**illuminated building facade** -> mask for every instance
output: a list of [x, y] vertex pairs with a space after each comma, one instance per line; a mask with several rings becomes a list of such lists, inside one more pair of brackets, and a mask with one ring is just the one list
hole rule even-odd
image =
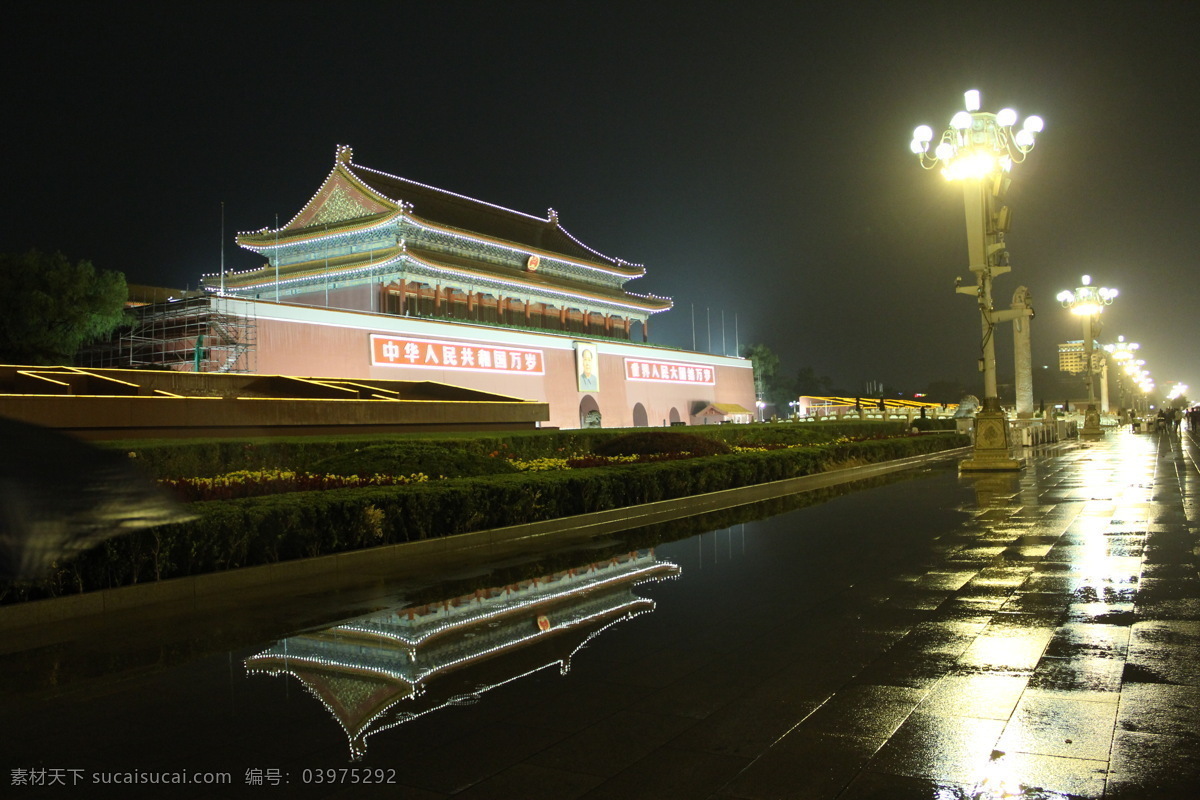
[[[1080, 339], [1058, 344], [1059, 371], [1075, 374], [1082, 374], [1085, 370], [1085, 354], [1084, 341]], [[1099, 343], [1093, 345], [1095, 351], [1099, 351]]]
[[552, 209], [542, 219], [354, 164], [350, 147], [338, 147], [334, 167], [314, 196], [292, 220], [278, 229], [239, 234], [238, 244], [267, 258], [262, 268], [224, 276], [224, 293], [238, 296], [435, 319], [451, 319], [626, 340], [636, 331], [647, 342], [650, 315], [671, 308], [670, 299], [627, 292], [622, 285], [645, 274], [644, 267], [599, 253], [580, 242], [563, 227]]
[[[553, 209], [542, 219], [354, 164], [350, 147], [338, 147], [333, 168], [300, 212], [282, 227], [238, 235], [237, 243], [267, 259], [259, 268], [205, 277], [210, 302], [226, 316], [254, 318], [253, 372], [338, 378], [434, 381], [548, 403], [550, 426], [564, 428], [705, 424], [696, 414], [714, 403], [754, 408], [753, 370], [749, 360], [656, 347], [647, 343], [650, 317], [671, 307], [670, 299], [627, 291], [623, 284], [646, 273], [642, 266], [598, 253], [564, 230]], [[179, 367], [250, 363], [247, 356], [224, 355], [220, 330], [206, 335], [203, 358], [177, 353]]]

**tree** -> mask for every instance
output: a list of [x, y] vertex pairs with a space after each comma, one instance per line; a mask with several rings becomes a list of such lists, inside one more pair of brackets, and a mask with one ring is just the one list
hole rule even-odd
[[106, 335], [118, 327], [124, 318], [124, 306], [128, 293], [124, 273], [97, 269], [86, 259], [73, 264], [61, 253], [46, 254], [35, 249], [22, 254], [0, 254], [0, 326], [0, 363], [41, 365], [68, 364], [82, 344]]
[[797, 395], [795, 381], [780, 373], [780, 358], [765, 344], [752, 344], [743, 348], [742, 356], [752, 361], [754, 373], [755, 389], [757, 398], [775, 407], [777, 413], [786, 413], [789, 402], [796, 399]]
[[779, 368], [779, 357], [764, 344], [750, 344], [743, 348], [742, 356], [752, 361], [756, 399], [765, 400]]
[[830, 376], [818, 376], [812, 366], [804, 366], [797, 372], [795, 387], [797, 396], [813, 396], [820, 397], [833, 395], [832, 382]]

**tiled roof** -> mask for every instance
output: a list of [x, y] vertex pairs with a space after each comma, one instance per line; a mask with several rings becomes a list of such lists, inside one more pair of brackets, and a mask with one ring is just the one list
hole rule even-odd
[[351, 174], [374, 191], [391, 200], [409, 204], [413, 215], [426, 221], [576, 259], [600, 264], [636, 275], [644, 275], [644, 269], [640, 266], [593, 251], [570, 235], [551, 214], [549, 219], [533, 216], [351, 163], [345, 165]]

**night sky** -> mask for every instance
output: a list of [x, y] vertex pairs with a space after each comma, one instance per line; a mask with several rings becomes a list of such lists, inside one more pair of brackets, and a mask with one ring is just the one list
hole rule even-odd
[[[995, 280], [996, 305], [1006, 308], [1019, 284], [1033, 292], [1034, 370], [1056, 371], [1056, 345], [1083, 332], [1054, 298], [1086, 274], [1122, 293], [1105, 313], [1101, 341], [1132, 339], [1160, 387], [1179, 380], [1200, 388], [1196, 315], [1200, 296], [1194, 235], [1200, 179], [1200, 77], [1195, 50], [1200, 11], [1194, 3], [1066, 3], [508, 2], [84, 4], [10, 4], [3, 23], [5, 176], [0, 251], [55, 250], [125, 272], [130, 282], [192, 288], [206, 272], [254, 267], [261, 259], [235, 246], [235, 233], [288, 221], [310, 198], [333, 165], [335, 145], [350, 144], [360, 164], [532, 214], [554, 207], [567, 230], [600, 252], [645, 265], [649, 274], [626, 288], [673, 297], [676, 307], [651, 321], [651, 341], [690, 348], [700, 349], [733, 354], [738, 343], [763, 342], [781, 355], [786, 371], [808, 366], [854, 392], [873, 380], [913, 392], [934, 381], [958, 380], [978, 389], [979, 316], [970, 298], [952, 293], [956, 275], [970, 283], [961, 188], [920, 167], [907, 146], [918, 123], [943, 131], [968, 88], [980, 89], [985, 111], [1009, 106], [1047, 121], [1034, 151], [1012, 174], [1012, 272]], [[999, 381], [1012, 382], [1011, 326], [998, 330]], [[1035, 373], [1035, 401], [1046, 398]]]

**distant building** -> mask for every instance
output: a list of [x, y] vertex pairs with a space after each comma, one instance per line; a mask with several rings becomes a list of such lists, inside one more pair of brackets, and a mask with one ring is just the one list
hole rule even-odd
[[752, 411], [737, 404], [715, 403], [707, 406], [694, 415], [698, 424], [747, 423], [754, 421]]
[[599, 253], [567, 232], [552, 209], [543, 219], [357, 165], [349, 147], [338, 147], [332, 170], [300, 212], [279, 228], [239, 234], [237, 243], [267, 259], [259, 268], [204, 277], [207, 296], [141, 307], [138, 325], [92, 364], [96, 366], [153, 365], [200, 371], [242, 371], [314, 377], [434, 381], [549, 403], [549, 425], [562, 428], [704, 424], [694, 415], [715, 403], [754, 407], [752, 363], [746, 360], [648, 345], [650, 316], [672, 308], [670, 299], [627, 291], [624, 284], [645, 274], [645, 267]]
[[[1075, 374], [1082, 374], [1085, 370], [1085, 360], [1084, 343], [1082, 339], [1065, 342], [1058, 345], [1059, 365], [1059, 371]], [[1101, 352], [1099, 343], [1093, 343], [1094, 352]]]

